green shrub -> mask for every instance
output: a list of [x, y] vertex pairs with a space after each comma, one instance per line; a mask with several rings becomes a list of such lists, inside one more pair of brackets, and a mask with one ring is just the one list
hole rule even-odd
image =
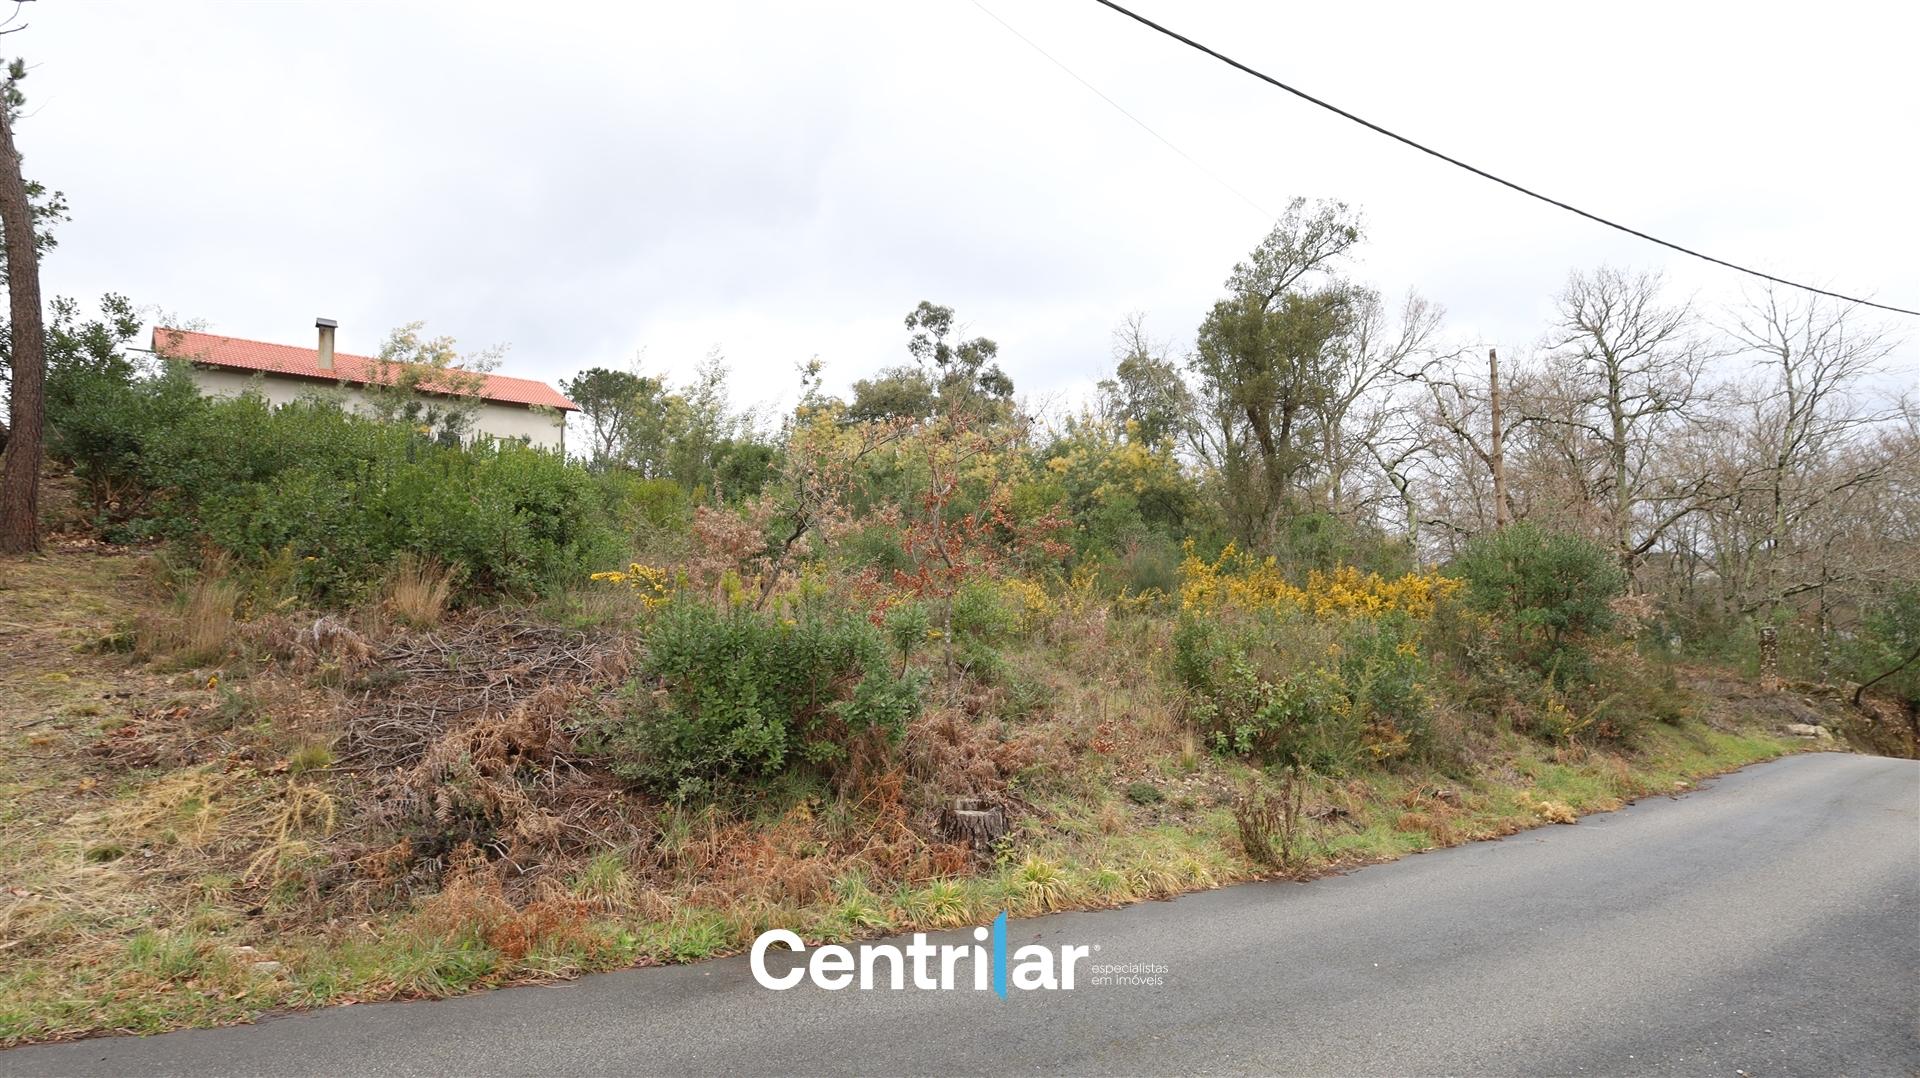
[[1225, 633], [1218, 622], [1210, 618], [1183, 615], [1177, 623], [1173, 637], [1172, 667], [1176, 680], [1189, 692], [1203, 699], [1214, 697], [1221, 692], [1228, 664], [1239, 658], [1230, 646]]
[[99, 526], [110, 541], [143, 539], [153, 528], [148, 505], [155, 488], [145, 465], [152, 447], [175, 431], [197, 427], [201, 416], [211, 405], [183, 370], [173, 369], [158, 377], [139, 381], [103, 376], [71, 378], [56, 396], [50, 384], [47, 425], [49, 454], [72, 463], [77, 476], [86, 484]]
[[836, 552], [840, 560], [851, 569], [873, 568], [884, 574], [895, 572], [910, 572], [913, 568], [913, 560], [902, 545], [898, 527], [882, 526], [869, 526], [852, 531], [842, 539]]
[[1044, 682], [1012, 664], [1005, 664], [1004, 668], [998, 671], [1000, 692], [998, 714], [1008, 722], [1019, 722], [1043, 713], [1054, 698], [1054, 694]]
[[1367, 750], [1376, 758], [1387, 758], [1410, 752], [1423, 754], [1431, 748], [1430, 712], [1434, 702], [1425, 683], [1429, 668], [1419, 650], [1417, 624], [1405, 615], [1385, 615], [1374, 618], [1354, 618], [1341, 634], [1338, 670], [1353, 710], [1351, 720], [1365, 730]]
[[991, 645], [1002, 643], [1011, 637], [1019, 627], [1019, 615], [1009, 602], [1004, 590], [991, 579], [977, 578], [960, 586], [951, 598], [951, 627], [956, 638], [963, 641], [975, 641]]
[[1308, 767], [1334, 773], [1352, 772], [1380, 754], [1370, 752], [1367, 722], [1354, 706], [1354, 692], [1341, 675], [1335, 631], [1307, 617], [1199, 617], [1182, 615], [1174, 637], [1174, 669], [1189, 695], [1189, 714], [1216, 751], [1250, 757], [1271, 765]]
[[1010, 671], [1001, 649], [1018, 634], [1021, 622], [1020, 615], [1002, 586], [992, 579], [982, 577], [963, 583], [950, 598], [950, 624], [955, 658], [958, 664], [984, 683], [999, 684], [1007, 681]]
[[128, 384], [89, 382], [75, 386], [75, 395], [99, 394], [99, 415], [68, 419], [59, 445], [101, 497], [104, 492], [132, 518], [115, 523], [115, 537], [157, 536], [222, 549], [254, 573], [291, 567], [294, 588], [308, 600], [337, 605], [362, 597], [401, 556], [409, 554], [459, 566], [462, 593], [527, 595], [547, 591], [618, 561], [621, 552], [600, 492], [583, 469], [554, 454], [512, 443], [484, 442], [471, 447], [441, 445], [406, 428], [357, 415], [325, 395], [275, 408], [256, 395], [206, 400], [176, 368], [162, 377]]
[[774, 446], [757, 441], [730, 438], [723, 441], [714, 451], [713, 480], [717, 491], [732, 503], [756, 496], [777, 474], [778, 452]]
[[403, 553], [462, 567], [462, 591], [486, 594], [534, 594], [555, 588], [619, 559], [617, 544], [596, 508], [590, 481], [582, 470], [551, 454], [505, 442], [465, 449], [419, 443], [407, 454], [367, 461], [347, 475], [326, 464], [295, 463], [266, 481], [240, 482], [211, 493], [200, 505], [196, 527], [206, 539], [250, 565], [286, 549], [299, 559], [298, 581], [304, 594], [325, 603], [356, 599]]
[[1182, 554], [1179, 544], [1169, 539], [1151, 538], [1126, 546], [1117, 560], [1114, 575], [1121, 590], [1126, 594], [1139, 595], [1156, 592], [1166, 595], [1178, 594], [1180, 579], [1179, 570]]
[[631, 684], [624, 713], [590, 732], [584, 747], [606, 757], [615, 773], [649, 790], [684, 800], [733, 782], [771, 778], [798, 766], [829, 766], [844, 760], [851, 740], [870, 730], [894, 737], [919, 710], [923, 678], [918, 672], [895, 673], [886, 637], [863, 618], [849, 612], [802, 609], [787, 617], [740, 607], [718, 610], [700, 603], [676, 603], [657, 617], [648, 635], [643, 678]]
[[1417, 569], [1414, 553], [1404, 539], [1386, 536], [1373, 527], [1356, 524], [1343, 517], [1325, 513], [1303, 513], [1287, 517], [1266, 551], [1303, 576], [1308, 571], [1332, 572], [1346, 566], [1392, 578]]
[[643, 537], [651, 533], [678, 534], [688, 531], [692, 522], [693, 508], [689, 494], [679, 483], [667, 478], [645, 478], [631, 471], [616, 469], [597, 474], [593, 479], [612, 524], [628, 537]]
[[1350, 706], [1336, 672], [1325, 668], [1318, 668], [1275, 682], [1243, 680], [1235, 709], [1216, 722], [1216, 746], [1269, 763], [1290, 766], [1303, 765], [1338, 773], [1354, 770], [1363, 759], [1360, 732], [1349, 720]]
[[1584, 638], [1607, 630], [1613, 622], [1609, 602], [1623, 593], [1626, 578], [1610, 553], [1600, 545], [1575, 536], [1551, 533], [1523, 522], [1472, 540], [1450, 569], [1467, 584], [1463, 599], [1470, 609], [1486, 617], [1506, 647], [1507, 656], [1562, 685], [1589, 683], [1593, 671]]
[[354, 415], [340, 401], [323, 395], [275, 408], [262, 397], [249, 393], [236, 398], [210, 400], [149, 440], [139, 464], [140, 480], [159, 497], [155, 510], [163, 532], [175, 538], [193, 537], [198, 510], [207, 500], [255, 484], [267, 484], [294, 468], [304, 468], [330, 479], [346, 479], [362, 473], [372, 462], [406, 458], [420, 438], [409, 430]]
[[1418, 644], [1422, 622], [1400, 614], [1325, 619], [1293, 614], [1257, 615], [1215, 613], [1207, 616], [1183, 615], [1175, 630], [1172, 662], [1175, 676], [1188, 693], [1190, 713], [1215, 750], [1249, 756], [1273, 765], [1300, 766], [1337, 773], [1432, 749], [1430, 668]]
[[930, 617], [925, 604], [919, 601], [905, 601], [894, 606], [885, 614], [885, 627], [893, 647], [899, 653], [903, 666], [915, 651], [927, 643], [932, 633]]

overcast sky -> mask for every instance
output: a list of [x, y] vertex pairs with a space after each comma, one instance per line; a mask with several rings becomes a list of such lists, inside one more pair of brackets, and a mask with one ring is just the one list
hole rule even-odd
[[[971, 330], [998, 340], [1004, 365], [1029, 401], [1071, 400], [1111, 366], [1111, 331], [1132, 310], [1182, 348], [1227, 275], [1293, 195], [1341, 197], [1363, 209], [1371, 232], [1355, 274], [1394, 295], [1412, 287], [1446, 307], [1451, 332], [1520, 350], [1537, 338], [1568, 270], [1606, 262], [1666, 269], [1676, 294], [1711, 304], [1739, 295], [1742, 280], [1509, 193], [1252, 81], [1086, 0], [981, 0], [991, 10], [1201, 163], [1185, 161], [966, 0], [637, 4], [33, 3], [6, 48], [34, 63], [18, 137], [30, 176], [67, 193], [73, 218], [43, 269], [46, 293], [91, 297], [110, 290], [229, 335], [308, 345], [316, 314], [339, 319], [342, 351], [372, 353], [390, 327], [416, 319], [472, 348], [509, 344], [503, 372], [555, 381], [587, 366], [632, 363], [684, 379], [712, 347], [728, 359], [739, 404], [790, 398], [796, 365], [818, 354], [832, 389], [905, 358], [902, 317], [922, 298], [954, 306]], [[1909, 4], [1285, 4], [1138, 0], [1138, 10], [1340, 105], [1547, 193], [1729, 259], [1903, 306], [1920, 306], [1920, 79], [1913, 68], [1920, 7]], [[1914, 338], [1920, 320], [1889, 318]]]

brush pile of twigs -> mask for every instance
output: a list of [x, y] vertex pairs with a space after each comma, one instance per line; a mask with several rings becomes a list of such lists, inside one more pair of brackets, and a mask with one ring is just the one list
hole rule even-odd
[[434, 631], [402, 634], [380, 646], [367, 669], [378, 672], [348, 706], [340, 764], [365, 776], [359, 783], [369, 819], [401, 837], [414, 868], [432, 877], [451, 850], [470, 845], [503, 862], [517, 876], [566, 851], [615, 847], [633, 840], [644, 827], [644, 814], [605, 772], [572, 754], [571, 730], [603, 706], [627, 675], [632, 648], [630, 638], [531, 624], [498, 610], [451, 621]]
[[616, 687], [626, 674], [631, 658], [630, 639], [616, 634], [596, 634], [528, 623], [505, 611], [488, 611], [454, 621], [432, 632], [399, 634], [377, 651], [368, 667], [376, 674], [351, 707], [341, 757], [343, 764], [381, 769], [410, 768], [419, 763], [448, 730], [504, 718], [538, 694], [566, 687], [602, 692]]

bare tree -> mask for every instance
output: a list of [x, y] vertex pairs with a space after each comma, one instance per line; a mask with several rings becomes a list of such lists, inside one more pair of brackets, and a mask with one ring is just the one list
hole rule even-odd
[[1398, 391], [1406, 384], [1407, 374], [1429, 355], [1444, 314], [1443, 309], [1411, 292], [1403, 299], [1397, 319], [1389, 316], [1377, 291], [1360, 287], [1353, 292], [1348, 337], [1343, 347], [1335, 350], [1327, 368], [1325, 390], [1309, 405], [1317, 417], [1312, 426], [1319, 435], [1327, 510], [1338, 514], [1365, 508], [1354, 501], [1349, 477], [1371, 457], [1376, 463], [1382, 458], [1374, 450], [1402, 409]]
[[1503, 398], [1498, 363], [1497, 349], [1489, 347], [1488, 352], [1489, 446], [1488, 454], [1493, 492], [1496, 530], [1503, 528], [1510, 522], [1511, 517], [1505, 471]]
[[[1478, 532], [1490, 524], [1496, 529], [1519, 515], [1504, 476], [1504, 450], [1494, 431], [1502, 429], [1494, 414], [1499, 396], [1496, 367], [1490, 362], [1485, 383], [1464, 360], [1469, 351], [1461, 350], [1430, 360], [1408, 373], [1408, 379], [1424, 389], [1424, 399], [1411, 413], [1427, 434], [1429, 447], [1446, 446], [1442, 456], [1449, 459], [1452, 487], [1447, 496], [1449, 525], [1458, 532]], [[1462, 509], [1471, 510], [1464, 519]]]
[[1742, 611], [1772, 611], [1792, 595], [1824, 588], [1830, 574], [1826, 559], [1810, 554], [1823, 545], [1802, 533], [1831, 503], [1886, 477], [1898, 454], [1876, 450], [1870, 433], [1901, 414], [1901, 403], [1872, 399], [1865, 386], [1894, 348], [1884, 332], [1851, 324], [1857, 311], [1813, 297], [1798, 301], [1770, 288], [1730, 313], [1728, 335], [1755, 360], [1761, 379], [1740, 388], [1731, 434], [1736, 455], [1729, 465], [1731, 489], [1720, 517], [1722, 570], [1728, 587]]
[[1422, 536], [1422, 510], [1415, 480], [1424, 473], [1432, 474], [1436, 448], [1434, 427], [1424, 422], [1418, 408], [1402, 406], [1381, 408], [1368, 424], [1369, 432], [1364, 444], [1381, 479], [1392, 492], [1397, 518], [1390, 523], [1403, 531], [1410, 548], [1419, 553]]
[[1564, 446], [1585, 475], [1602, 517], [1604, 533], [1624, 568], [1631, 572], [1679, 520], [1700, 509], [1707, 478], [1657, 468], [1655, 458], [1662, 441], [1696, 418], [1706, 403], [1701, 381], [1709, 355], [1696, 332], [1691, 305], [1662, 303], [1662, 278], [1652, 273], [1630, 274], [1607, 266], [1588, 274], [1574, 273], [1559, 300], [1559, 321], [1549, 336], [1547, 397], [1528, 419], [1530, 423], [1559, 427]]

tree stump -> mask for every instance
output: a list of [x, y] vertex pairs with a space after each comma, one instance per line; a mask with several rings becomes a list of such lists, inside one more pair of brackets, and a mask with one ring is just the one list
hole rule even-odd
[[939, 827], [944, 836], [953, 841], [969, 843], [978, 854], [988, 852], [994, 843], [1008, 832], [1008, 819], [1003, 809], [978, 798], [954, 798], [942, 813]]

